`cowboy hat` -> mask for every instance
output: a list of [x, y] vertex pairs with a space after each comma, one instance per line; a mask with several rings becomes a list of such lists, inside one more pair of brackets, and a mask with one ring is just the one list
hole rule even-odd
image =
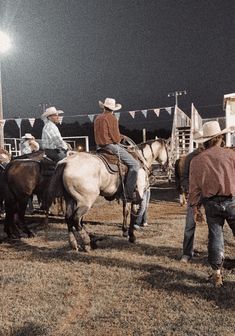
[[202, 131], [200, 131], [202, 135], [196, 138], [193, 139], [197, 142], [203, 143], [210, 140], [211, 139], [220, 135], [227, 134], [225, 133], [233, 132], [235, 129], [234, 127], [228, 127], [222, 130], [221, 129], [219, 124], [218, 121], [210, 121], [203, 124]]
[[64, 113], [63, 111], [59, 110], [57, 110], [54, 106], [52, 107], [47, 108], [43, 114], [42, 113], [42, 117], [48, 117], [52, 115], [56, 115]]
[[202, 131], [194, 131], [193, 136], [193, 141], [195, 141], [195, 142], [200, 138], [203, 136]]
[[27, 133], [26, 132], [24, 136], [21, 137], [24, 139], [32, 139], [35, 137], [31, 135], [33, 134]]
[[122, 105], [120, 104], [116, 104], [116, 100], [112, 98], [106, 98], [104, 103], [100, 101], [99, 102], [99, 106], [102, 108], [106, 107], [112, 111], [115, 111], [121, 109]]

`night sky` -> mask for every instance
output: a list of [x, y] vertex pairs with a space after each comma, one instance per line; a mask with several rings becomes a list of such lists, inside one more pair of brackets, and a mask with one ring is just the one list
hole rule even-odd
[[[67, 115], [99, 113], [98, 101], [111, 96], [123, 105], [122, 111], [137, 110], [174, 105], [174, 98], [168, 98], [168, 92], [186, 89], [188, 94], [179, 98], [179, 106], [188, 113], [192, 101], [203, 117], [222, 116], [223, 94], [234, 92], [235, 74], [234, 60], [235, 0], [212, 0], [86, 0], [8, 0], [1, 1], [0, 14], [1, 12], [0, 29], [8, 32], [13, 41], [13, 49], [2, 61], [2, 77], [4, 118], [20, 117], [24, 118], [41, 116], [39, 103], [48, 102], [65, 111], [65, 122]], [[130, 117], [127, 121], [127, 127], [136, 122], [150, 127], [157, 122], [157, 117], [139, 118], [134, 120]]]

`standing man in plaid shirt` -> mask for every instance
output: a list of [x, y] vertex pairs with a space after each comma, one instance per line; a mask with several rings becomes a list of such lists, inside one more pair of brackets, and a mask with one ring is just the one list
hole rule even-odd
[[46, 121], [42, 131], [42, 147], [45, 151], [45, 154], [51, 159], [56, 162], [57, 162], [65, 157], [68, 149], [68, 145], [67, 144], [63, 139], [57, 126], [55, 125], [59, 123], [59, 114], [65, 113], [63, 111], [59, 110], [58, 110], [54, 107], [50, 107], [46, 109], [46, 110], [42, 115], [43, 118], [46, 118]]

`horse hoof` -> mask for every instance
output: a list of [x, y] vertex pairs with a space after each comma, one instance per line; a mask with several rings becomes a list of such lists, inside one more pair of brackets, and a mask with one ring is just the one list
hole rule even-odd
[[33, 232], [29, 232], [28, 234], [28, 238], [34, 238], [36, 236]]
[[136, 242], [136, 238], [134, 237], [129, 237], [129, 242], [134, 243]]
[[128, 235], [128, 231], [124, 231], [123, 233], [123, 237], [126, 237], [127, 239]]
[[89, 245], [84, 245], [83, 247], [83, 251], [89, 253], [91, 250], [91, 246]]
[[92, 250], [93, 248], [93, 250], [98, 248], [96, 241], [92, 241], [91, 239], [90, 246]]

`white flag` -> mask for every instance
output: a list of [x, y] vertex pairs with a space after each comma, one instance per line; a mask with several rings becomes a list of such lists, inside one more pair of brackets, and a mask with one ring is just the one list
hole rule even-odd
[[158, 117], [159, 117], [160, 113], [160, 109], [158, 108], [153, 110]]
[[92, 123], [94, 119], [94, 117], [95, 115], [93, 113], [92, 115], [88, 115], [89, 118]]
[[19, 119], [15, 119], [15, 120], [17, 124], [19, 129], [21, 127], [21, 123], [22, 119], [18, 118]]
[[149, 110], [141, 110], [141, 111], [145, 118], [147, 117], [147, 111]]
[[166, 107], [165, 109], [169, 114], [170, 116], [171, 114], [171, 107]]
[[59, 116], [58, 119], [59, 119], [59, 123], [62, 124], [63, 118], [63, 116]]
[[129, 113], [132, 117], [134, 120], [135, 116], [135, 112], [137, 111], [129, 111]]
[[30, 118], [28, 119], [29, 121], [32, 128], [34, 126], [35, 118]]
[[118, 121], [120, 117], [120, 112], [115, 112], [117, 113], [114, 113], [116, 118], [117, 118]]

